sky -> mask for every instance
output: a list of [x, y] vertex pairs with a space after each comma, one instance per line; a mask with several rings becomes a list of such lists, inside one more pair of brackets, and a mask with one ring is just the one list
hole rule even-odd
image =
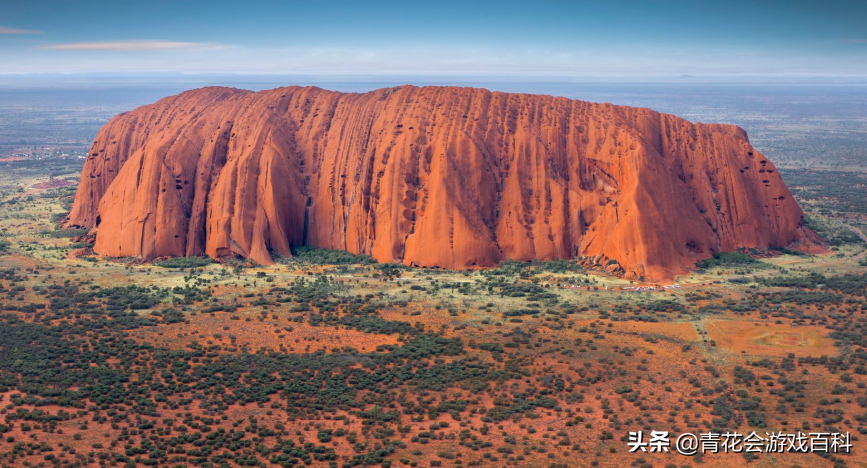
[[81, 0], [1, 0], [0, 5], [0, 74], [45, 73], [184, 73], [366, 75], [443, 75], [620, 79], [664, 77], [805, 77], [867, 79], [867, 1], [812, 0], [766, 1], [678, 0], [534, 1], [530, 2], [496, 1], [300, 1], [152, 0], [136, 2]]

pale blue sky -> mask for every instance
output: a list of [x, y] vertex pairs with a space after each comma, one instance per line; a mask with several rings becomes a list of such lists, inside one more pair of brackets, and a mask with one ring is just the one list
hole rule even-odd
[[159, 1], [136, 2], [30, 0], [0, 3], [0, 74], [44, 72], [150, 72], [324, 74], [522, 75], [563, 77], [700, 76], [800, 76], [867, 78], [867, 1], [658, 1], [648, 0], [548, 2], [474, 1], [401, 2], [375, 1]]

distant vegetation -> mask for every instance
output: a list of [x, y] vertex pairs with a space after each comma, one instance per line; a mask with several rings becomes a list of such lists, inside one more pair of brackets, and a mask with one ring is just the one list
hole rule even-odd
[[760, 262], [748, 254], [741, 252], [723, 252], [715, 254], [712, 258], [710, 258], [697, 263], [697, 267], [700, 268], [705, 269], [717, 267], [737, 267], [755, 265], [759, 264]]
[[80, 236], [88, 233], [89, 231], [86, 229], [61, 229], [57, 230], [44, 232], [42, 234], [48, 237], [55, 238], [71, 238]]
[[862, 239], [854, 232], [845, 226], [814, 216], [805, 216], [805, 225], [816, 232], [819, 236], [826, 240], [831, 247], [839, 247], [848, 244], [856, 244], [863, 243]]
[[561, 259], [536, 263], [535, 264], [540, 271], [555, 273], [579, 273], [584, 272], [584, 268], [575, 260], [570, 260]]
[[792, 192], [802, 203], [806, 201], [811, 206], [815, 206], [819, 214], [828, 215], [840, 212], [867, 214], [867, 199], [864, 195], [867, 184], [867, 174], [856, 172], [824, 171], [787, 169], [780, 169], [781, 175]]
[[212, 259], [206, 256], [202, 257], [177, 257], [155, 260], [153, 264], [160, 267], [167, 268], [185, 269], [194, 268], [199, 268], [213, 263]]
[[535, 272], [566, 273], [583, 273], [585, 270], [576, 260], [572, 259], [568, 260], [562, 259], [547, 261], [521, 261], [509, 259], [502, 262], [496, 267], [486, 271], [483, 273], [490, 276], [503, 275], [517, 275], [526, 277]]
[[323, 249], [311, 246], [295, 246], [291, 248], [294, 260], [304, 263], [312, 264], [335, 265], [343, 265], [372, 264], [377, 262], [371, 257], [364, 254], [353, 254], [347, 251], [337, 250]]
[[850, 274], [835, 276], [827, 276], [816, 273], [812, 273], [802, 276], [795, 276], [775, 277], [759, 280], [760, 283], [767, 286], [784, 287], [806, 289], [816, 289], [837, 291], [844, 294], [862, 296], [867, 295], [867, 275], [863, 274]]

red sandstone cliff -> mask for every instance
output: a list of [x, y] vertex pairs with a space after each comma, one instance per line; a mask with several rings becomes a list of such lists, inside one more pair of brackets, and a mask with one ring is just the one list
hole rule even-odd
[[744, 130], [730, 125], [696, 124], [652, 110], [592, 103], [540, 95], [509, 94], [469, 88], [405, 86], [349, 95], [316, 88], [289, 87], [256, 93], [228, 88], [205, 88], [170, 97], [113, 118], [99, 133], [86, 161], [68, 225], [97, 228], [94, 250], [102, 255], [143, 257], [206, 255], [217, 257], [239, 255], [270, 264], [272, 252], [288, 257], [293, 243], [371, 254], [377, 260], [453, 268], [492, 266], [505, 259], [549, 259], [589, 256], [630, 276], [663, 279], [682, 273], [716, 252], [747, 248], [781, 247], [808, 241], [801, 210], [771, 163], [750, 145]]

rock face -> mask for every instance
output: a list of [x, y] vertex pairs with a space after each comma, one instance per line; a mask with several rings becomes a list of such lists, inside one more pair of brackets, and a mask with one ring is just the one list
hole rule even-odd
[[499, 93], [474, 88], [401, 86], [359, 94], [347, 94], [310, 87], [291, 87], [259, 92], [213, 87], [186, 92], [117, 116], [101, 129], [87, 158], [67, 225], [97, 229], [94, 250], [104, 256], [136, 256], [147, 260], [163, 256], [242, 256], [267, 265], [273, 253], [289, 257], [291, 244], [305, 244], [369, 254], [380, 261], [450, 268], [487, 267], [509, 258], [522, 260], [584, 257], [610, 271], [637, 278], [666, 279], [688, 271], [696, 262], [724, 250], [810, 245], [810, 233], [802, 225], [802, 212], [772, 164], [750, 145], [746, 133], [736, 126], [694, 123], [646, 109], [591, 103], [549, 96]]

